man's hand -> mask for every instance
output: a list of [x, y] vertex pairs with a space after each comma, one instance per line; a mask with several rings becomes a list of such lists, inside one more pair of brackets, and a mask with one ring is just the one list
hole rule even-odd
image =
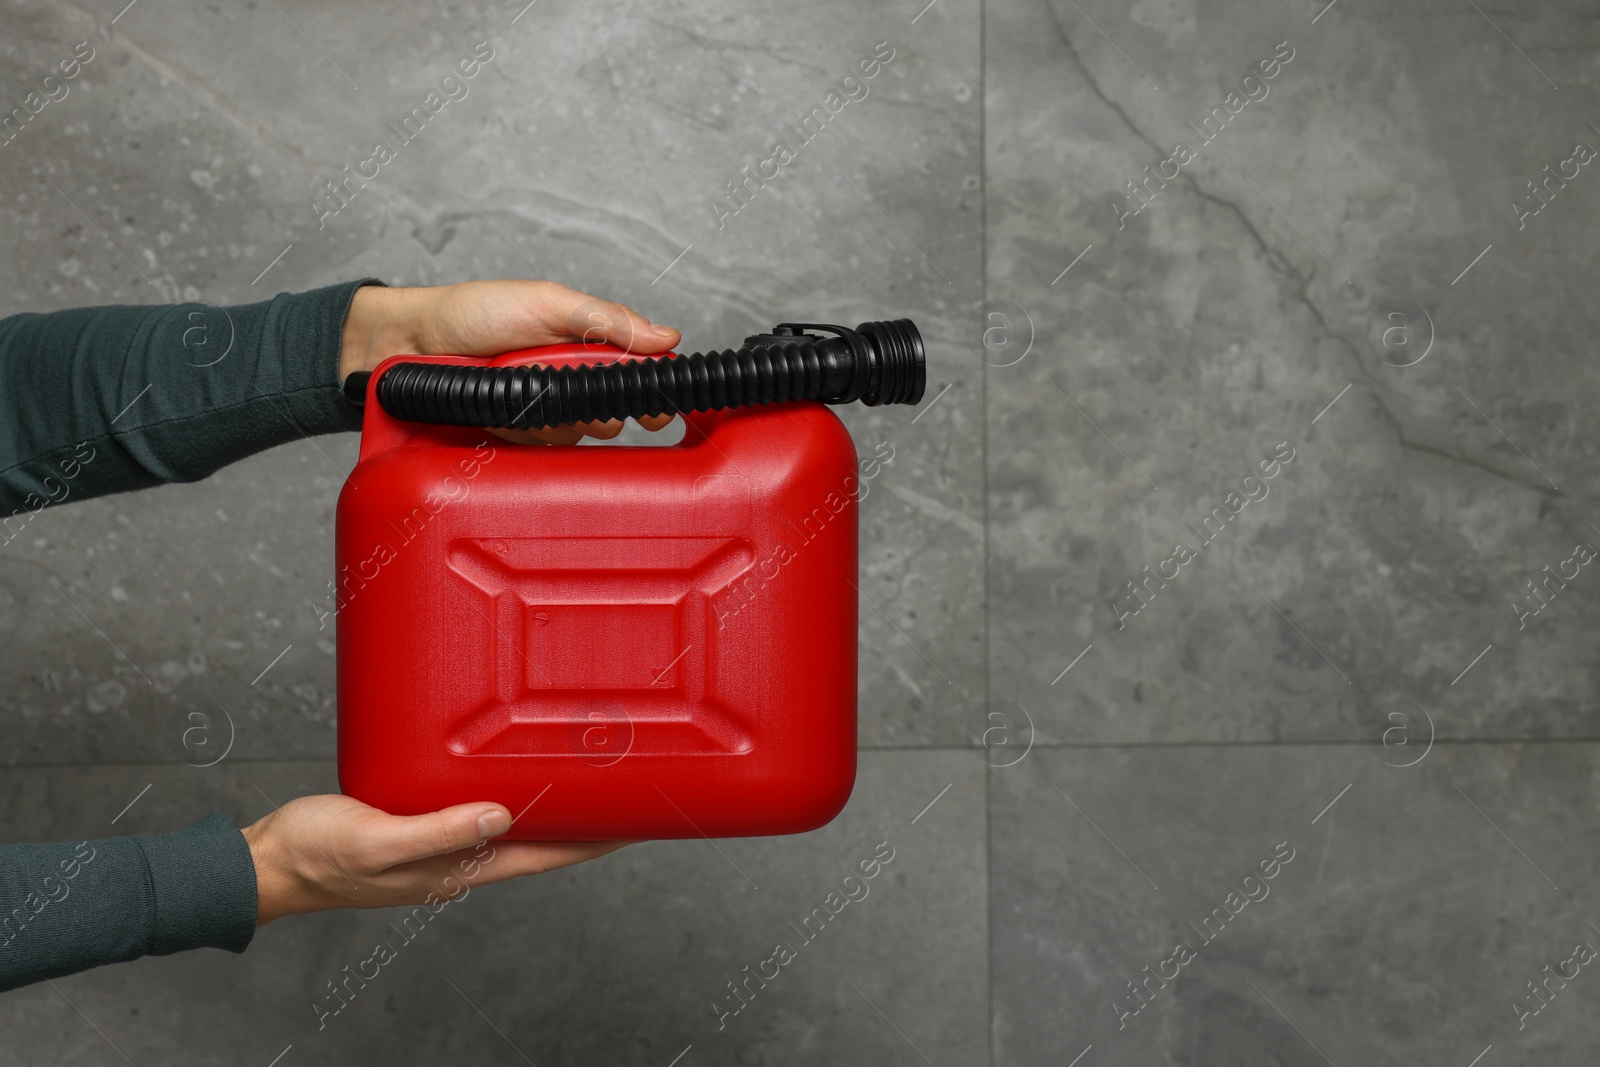
[[543, 842], [500, 841], [480, 851], [479, 846], [511, 828], [511, 815], [504, 806], [484, 803], [464, 804], [420, 816], [392, 816], [344, 795], [323, 795], [295, 799], [243, 830], [256, 869], [258, 896], [257, 927], [287, 915], [342, 908], [372, 908], [425, 902], [431, 893], [440, 899], [458, 897], [462, 887], [490, 884], [568, 866], [614, 851], [626, 842]]
[[[371, 371], [387, 357], [399, 354], [493, 356], [519, 349], [566, 343], [606, 342], [638, 354], [669, 352], [681, 339], [677, 330], [657, 325], [623, 305], [601, 300], [552, 282], [503, 280], [418, 288], [363, 286], [355, 292], [344, 326], [339, 375], [341, 380], [355, 371]], [[521, 443], [572, 444], [586, 436], [609, 439], [622, 432], [621, 419], [529, 431], [495, 430], [496, 435]], [[649, 430], [659, 430], [671, 422], [671, 415], [637, 420]]]

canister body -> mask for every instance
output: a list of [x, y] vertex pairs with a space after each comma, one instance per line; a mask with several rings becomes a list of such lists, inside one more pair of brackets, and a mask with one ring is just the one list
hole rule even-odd
[[[361, 457], [339, 498], [336, 543], [339, 775], [345, 793], [395, 814], [417, 814], [464, 802], [499, 801], [516, 816], [510, 838], [595, 840], [783, 834], [815, 829], [842, 809], [855, 780], [858, 487], [855, 448], [844, 425], [822, 404], [789, 404], [691, 416], [683, 442], [672, 446], [514, 445], [481, 430], [401, 423], [386, 416], [371, 397], [382, 367], [370, 383]], [[591, 362], [621, 354], [603, 346], [566, 346], [501, 356], [502, 362]]]

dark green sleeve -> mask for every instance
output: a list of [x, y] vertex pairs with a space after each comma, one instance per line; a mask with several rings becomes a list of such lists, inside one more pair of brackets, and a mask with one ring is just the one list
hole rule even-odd
[[[354, 291], [374, 278], [240, 306], [112, 306], [13, 316], [0, 321], [0, 545], [20, 534], [33, 513], [46, 506], [170, 482], [198, 480], [247, 455], [304, 437], [360, 427], [359, 412], [342, 400], [337, 370], [344, 320]], [[0, 845], [0, 990], [109, 963], [206, 946], [243, 951], [253, 937], [257, 907], [255, 868], [243, 836], [223, 815], [216, 811], [178, 833], [73, 843]]]
[[360, 428], [360, 412], [342, 398], [337, 377], [344, 319], [355, 290], [377, 280], [365, 279], [246, 305], [216, 308], [200, 304], [96, 307], [14, 315], [0, 324], [0, 543], [19, 534], [30, 513], [50, 505], [164, 483], [198, 480], [247, 455], [304, 437]]
[[69, 843], [0, 845], [0, 991], [106, 964], [208, 946], [243, 952], [253, 937], [257, 912], [256, 878], [253, 861], [244, 837], [222, 813], [215, 810], [185, 829], [172, 833]]

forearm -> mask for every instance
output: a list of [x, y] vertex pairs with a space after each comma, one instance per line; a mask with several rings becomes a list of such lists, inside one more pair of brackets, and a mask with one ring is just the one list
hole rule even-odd
[[203, 305], [113, 306], [14, 316], [0, 321], [0, 520], [7, 524], [0, 540], [9, 539], [16, 524], [5, 517], [57, 503], [164, 483], [198, 480], [247, 455], [307, 436], [359, 428], [359, 412], [340, 395], [341, 361], [346, 344], [368, 345], [365, 324], [359, 336], [348, 333], [347, 314], [354, 294], [367, 280], [220, 309]]
[[254, 935], [257, 905], [255, 869], [244, 836], [218, 811], [175, 833], [79, 842], [0, 846], [0, 991], [105, 964], [207, 946], [242, 952]]

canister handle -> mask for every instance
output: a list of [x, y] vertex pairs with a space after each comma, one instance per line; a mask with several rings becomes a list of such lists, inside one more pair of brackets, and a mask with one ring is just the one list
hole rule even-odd
[[405, 421], [447, 426], [536, 428], [670, 412], [703, 411], [799, 401], [818, 401], [830, 404], [918, 404], [926, 381], [924, 350], [920, 334], [910, 319], [864, 322], [856, 329], [824, 324], [782, 323], [769, 334], [751, 335], [739, 349], [687, 354], [632, 354], [605, 344], [562, 345], [509, 353], [490, 361], [407, 359], [387, 367], [374, 391], [366, 373], [351, 374], [345, 383], [345, 396], [358, 405], [373, 397], [392, 415]]
[[[547, 346], [506, 353], [487, 362], [488, 366], [541, 366], [556, 367], [600, 364], [628, 360], [676, 358], [677, 353], [639, 354], [605, 343], [584, 343]], [[729, 412], [725, 410], [679, 413], [686, 423], [686, 432], [678, 447], [694, 447], [700, 445], [722, 426]]]
[[[456, 435], [474, 431], [472, 427], [422, 423], [401, 419], [389, 413], [377, 399], [378, 385], [383, 376], [400, 365], [437, 364], [472, 367], [571, 366], [614, 362], [620, 359], [644, 359], [671, 358], [675, 353], [643, 355], [629, 352], [608, 344], [587, 343], [546, 346], [509, 352], [489, 360], [474, 357], [401, 355], [388, 358], [370, 374], [352, 375], [345, 382], [346, 396], [357, 391], [364, 411], [361, 451], [363, 458], [398, 444], [420, 433]], [[686, 433], [677, 447], [696, 447], [713, 437], [735, 411], [680, 412], [686, 423]]]

